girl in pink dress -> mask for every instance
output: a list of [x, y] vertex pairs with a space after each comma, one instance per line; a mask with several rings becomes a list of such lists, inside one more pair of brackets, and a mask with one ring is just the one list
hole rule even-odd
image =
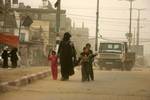
[[51, 71], [53, 80], [57, 80], [58, 72], [58, 68], [57, 70], [58, 64], [58, 58], [55, 51], [52, 51], [51, 55], [48, 56], [48, 59], [51, 63]]

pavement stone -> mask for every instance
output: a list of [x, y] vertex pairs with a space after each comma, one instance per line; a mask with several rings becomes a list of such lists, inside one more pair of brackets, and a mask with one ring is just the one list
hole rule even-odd
[[32, 83], [37, 80], [42, 79], [50, 75], [50, 71], [42, 71], [44, 72], [40, 72], [26, 76], [24, 76], [18, 79], [12, 81], [6, 82], [4, 82], [0, 83], [0, 93], [3, 93], [8, 91], [12, 89], [9, 87], [15, 87], [24, 86]]

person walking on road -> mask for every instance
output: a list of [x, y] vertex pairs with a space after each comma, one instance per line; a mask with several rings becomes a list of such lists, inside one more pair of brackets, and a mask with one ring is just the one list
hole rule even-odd
[[4, 50], [2, 54], [3, 64], [3, 68], [8, 68], [8, 60], [9, 54], [7, 48], [5, 49]]
[[88, 47], [90, 56], [89, 59], [89, 66], [90, 70], [89, 71], [89, 75], [91, 80], [94, 81], [94, 74], [93, 69], [93, 65], [94, 57], [98, 54], [93, 54], [93, 51], [91, 49], [91, 44], [89, 43], [87, 43], [86, 46], [87, 49]]
[[84, 46], [83, 51], [80, 55], [79, 61], [81, 65], [81, 71], [82, 75], [81, 73], [82, 77], [82, 81], [81, 79], [82, 82], [87, 81], [89, 81], [89, 73], [90, 69], [89, 60], [89, 49], [85, 47]]
[[11, 60], [12, 66], [12, 68], [16, 68], [17, 66], [17, 62], [19, 58], [18, 59], [17, 50], [18, 52], [17, 48], [13, 48], [10, 53]]
[[67, 31], [64, 35], [64, 36], [61, 42], [60, 43], [58, 50], [58, 55], [60, 59], [61, 71], [61, 76], [62, 76], [61, 80], [64, 81], [69, 80], [69, 76], [73, 75], [74, 73], [74, 62], [76, 59], [76, 51], [74, 45], [71, 41], [70, 38], [71, 38], [71, 34], [68, 32]]
[[58, 65], [58, 58], [55, 51], [51, 51], [53, 52], [48, 56], [48, 60], [50, 61], [51, 65], [51, 71], [53, 80], [57, 80], [58, 72], [58, 67], [57, 69]]

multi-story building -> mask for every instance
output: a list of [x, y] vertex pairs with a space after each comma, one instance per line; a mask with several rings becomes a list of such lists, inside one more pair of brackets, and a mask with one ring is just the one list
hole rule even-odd
[[[91, 38], [89, 38], [89, 43], [93, 46], [91, 48], [94, 52], [95, 50], [95, 37]], [[99, 41], [98, 43], [98, 51], [99, 49]]]
[[[23, 51], [24, 52], [26, 51], [27, 53], [23, 53], [27, 55], [22, 57], [26, 57], [27, 61], [26, 59], [24, 63], [25, 65], [26, 63], [31, 65], [35, 65], [34, 62], [40, 62], [39, 60], [37, 61], [37, 58], [45, 57], [46, 58], [41, 58], [47, 60], [47, 56], [49, 52], [49, 50], [54, 48], [55, 46], [56, 41], [56, 37], [57, 33], [55, 32], [56, 28], [56, 9], [55, 9], [51, 7], [45, 8], [47, 7], [41, 8], [37, 8], [25, 7], [25, 5], [21, 3], [23, 6], [19, 6], [19, 8], [13, 8], [13, 9], [18, 17], [16, 17], [18, 25], [19, 25], [20, 19], [20, 17], [29, 16], [33, 21], [33, 22], [29, 28], [23, 27], [21, 29], [20, 34], [21, 40], [24, 40], [21, 43], [22, 47], [21, 47]], [[60, 18], [60, 32], [59, 34], [60, 38], [61, 38], [64, 32], [69, 31], [70, 33], [71, 29], [71, 19], [66, 17], [65, 10], [61, 10], [60, 13], [61, 13]], [[39, 48], [43, 49], [41, 51], [43, 54], [39, 57], [35, 57], [34, 59], [33, 52], [37, 53], [38, 56], [39, 54]], [[30, 49], [25, 48], [27, 47], [30, 47]], [[41, 47], [38, 46], [41, 45]], [[35, 59], [35, 61], [32, 60]], [[41, 61], [45, 62], [43, 60]], [[16, 30], [18, 31], [19, 29]], [[15, 32], [17, 33], [19, 32]], [[36, 55], [35, 53], [34, 55]], [[33, 46], [34, 45], [36, 46]], [[34, 47], [36, 48], [33, 48]]]
[[[14, 11], [11, 9], [10, 4], [11, 3], [6, 3], [4, 4], [3, 0], [0, 0], [0, 34], [4, 34], [4, 32], [7, 36], [8, 35], [14, 36], [15, 34], [14, 33], [17, 26], [17, 23], [16, 23]], [[6, 44], [0, 43], [0, 53], [3, 49], [5, 45], [6, 47]]]
[[14, 14], [14, 12], [9, 5], [9, 3], [4, 4], [3, 1], [4, 0], [1, 0], [0, 3], [0, 32], [7, 32], [14, 33], [14, 31], [17, 26], [15, 25], [17, 25], [16, 22]]
[[[50, 3], [47, 7], [47, 5], [44, 5], [44, 7], [37, 8], [33, 8], [29, 6], [24, 5], [24, 3], [19, 3], [19, 5], [17, 6], [11, 6], [11, 4], [9, 4], [8, 8], [9, 13], [7, 13], [4, 11], [5, 13], [0, 13], [0, 14], [4, 16], [0, 16], [0, 31], [10, 32], [14, 34], [14, 35], [18, 35], [20, 38], [19, 52], [20, 52], [22, 60], [22, 65], [37, 65], [42, 64], [47, 61], [47, 56], [49, 52], [49, 50], [54, 48], [56, 43], [56, 38], [58, 33], [54, 32], [56, 31], [56, 14], [57, 10], [52, 7]], [[60, 31], [59, 35], [61, 39], [62, 37], [64, 32], [69, 31], [67, 32], [71, 32], [71, 19], [66, 17], [66, 12], [65, 10], [61, 10], [60, 13]], [[32, 19], [33, 23], [28, 27], [25, 27], [21, 24], [23, 23], [26, 16], [28, 16]], [[10, 18], [6, 18], [7, 19], [5, 22], [5, 19], [6, 14], [10, 14], [6, 16]], [[4, 6], [3, 4], [2, 7]]]
[[82, 27], [75, 27], [74, 25], [71, 31], [72, 37], [72, 41], [73, 41], [76, 48], [77, 53], [78, 55], [82, 52], [83, 48], [86, 44], [87, 43], [89, 42], [89, 29], [85, 27], [84, 28], [84, 24], [83, 22]]

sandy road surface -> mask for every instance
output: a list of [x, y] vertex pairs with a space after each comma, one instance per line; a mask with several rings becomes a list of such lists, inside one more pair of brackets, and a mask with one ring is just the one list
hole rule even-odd
[[10, 69], [4, 69], [0, 68], [0, 83], [5, 82], [12, 81], [20, 78], [24, 76], [30, 75], [36, 73], [48, 70], [49, 70], [51, 69], [47, 66], [40, 66], [38, 67], [26, 67], [16, 68], [12, 69], [14, 68]]
[[150, 100], [150, 72], [148, 71], [135, 71], [129, 72], [123, 71], [125, 72], [117, 71], [103, 71], [95, 70], [95, 81], [91, 82], [86, 82], [82, 83], [80, 79], [81, 79], [81, 77], [80, 70], [76, 70], [76, 74], [70, 78], [70, 81], [65, 81], [65, 82], [57, 80], [58, 81], [54, 81], [49, 77], [45, 79], [36, 82], [27, 86], [19, 88], [18, 89], [11, 92], [5, 93], [0, 95], [0, 100]]

